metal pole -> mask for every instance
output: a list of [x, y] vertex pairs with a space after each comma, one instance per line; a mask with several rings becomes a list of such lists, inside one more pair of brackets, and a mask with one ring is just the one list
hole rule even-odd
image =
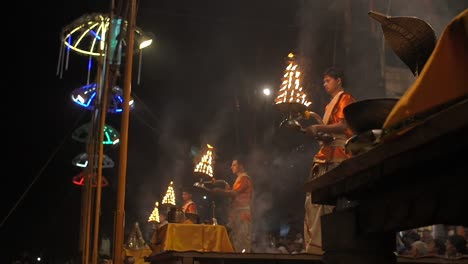
[[[96, 143], [96, 122], [99, 109], [96, 107], [93, 114], [91, 119], [91, 123], [88, 141], [88, 147], [87, 151], [88, 155], [88, 165], [84, 172], [85, 188], [85, 192], [84, 205], [85, 216], [83, 217], [84, 221], [84, 225], [81, 227], [85, 230], [82, 232], [83, 236], [82, 240], [83, 246], [82, 259], [82, 263], [85, 264], [89, 263], [90, 251], [90, 244], [92, 217], [91, 219], [92, 211], [93, 199], [92, 180], [95, 173], [94, 169], [95, 165]], [[102, 66], [102, 61], [98, 57], [98, 65], [100, 65], [97, 69], [97, 80], [99, 80], [102, 73], [101, 64]], [[97, 100], [102, 97], [98, 96]]]
[[121, 142], [120, 147], [118, 179], [117, 198], [114, 245], [114, 263], [119, 264], [123, 263], [122, 257], [122, 253], [124, 242], [124, 219], [125, 213], [124, 209], [125, 201], [126, 174], [127, 164], [128, 133], [129, 117], [130, 106], [129, 106], [131, 91], [133, 54], [136, 8], [136, 0], [129, 0], [129, 5], [126, 50], [126, 59], [124, 77], [123, 98], [123, 109], [121, 121]]
[[86, 221], [86, 210], [87, 192], [86, 184], [84, 185], [82, 189], [81, 209], [80, 229], [80, 236], [79, 251], [82, 255], [82, 259], [84, 259], [84, 256], [85, 240], [86, 232], [85, 234], [86, 227], [85, 229]]
[[[92, 217], [91, 219], [92, 211], [92, 202], [93, 198], [92, 181], [94, 170], [90, 170], [90, 177], [88, 177], [88, 171], [86, 171], [86, 176], [85, 174], [86, 179], [85, 182], [87, 186], [86, 187], [88, 188], [86, 202], [86, 215], [85, 246], [85, 251], [83, 263], [86, 264], [90, 263], [89, 262], [90, 252], [90, 244]], [[93, 157], [94, 159], [94, 154]]]
[[104, 73], [101, 78], [98, 88], [103, 90], [102, 99], [100, 104], [99, 117], [99, 125], [97, 126], [99, 133], [99, 138], [97, 143], [99, 147], [97, 170], [97, 180], [95, 204], [94, 231], [92, 258], [92, 264], [98, 264], [99, 229], [100, 223], [101, 204], [102, 184], [102, 166], [104, 153], [103, 152], [103, 148], [104, 132], [107, 110], [109, 91], [110, 81], [109, 71], [111, 46], [111, 38], [114, 37], [112, 33], [113, 31], [113, 11], [114, 1], [111, 1], [111, 5], [109, 18], [110, 20], [109, 29], [107, 33], [105, 56], [104, 69]]

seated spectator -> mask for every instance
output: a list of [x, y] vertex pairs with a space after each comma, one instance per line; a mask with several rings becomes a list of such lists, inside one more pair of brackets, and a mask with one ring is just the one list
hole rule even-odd
[[417, 241], [420, 241], [421, 239], [420, 235], [419, 235], [415, 229], [411, 229], [411, 230], [404, 231], [402, 236], [401, 239], [402, 244], [403, 242], [404, 247], [399, 249], [398, 253], [402, 255], [411, 255], [412, 244]]
[[464, 237], [455, 234], [448, 237], [446, 244], [446, 257], [451, 258], [458, 257], [467, 254], [466, 244], [467, 242]]
[[428, 249], [426, 243], [423, 243], [425, 242], [418, 240], [420, 241], [416, 241], [411, 244], [411, 248], [409, 252], [409, 255], [413, 257], [419, 257], [426, 256], [428, 253]]

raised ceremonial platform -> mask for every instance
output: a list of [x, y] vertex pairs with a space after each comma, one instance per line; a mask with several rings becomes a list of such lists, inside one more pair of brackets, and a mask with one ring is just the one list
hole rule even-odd
[[[324, 263], [321, 255], [309, 254], [283, 254], [261, 253], [229, 253], [207, 252], [197, 252], [193, 251], [187, 252], [181, 252], [169, 251], [160, 253], [147, 260], [154, 264], [209, 264], [213, 263], [232, 264], [292, 264], [292, 263], [296, 264], [307, 263], [311, 264], [318, 263]], [[407, 264], [414, 263], [424, 263], [433, 264], [437, 263], [444, 264], [457, 264], [468, 263], [468, 257], [453, 259], [449, 259], [437, 257], [424, 257], [420, 258], [398, 257], [397, 259], [397, 263]]]

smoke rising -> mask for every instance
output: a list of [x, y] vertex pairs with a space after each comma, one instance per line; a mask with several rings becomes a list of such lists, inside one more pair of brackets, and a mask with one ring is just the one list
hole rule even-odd
[[[155, 105], [164, 105], [159, 126], [161, 131], [156, 140], [157, 150], [134, 153], [136, 159], [151, 161], [143, 168], [134, 169], [136, 190], [129, 192], [139, 198], [133, 206], [141, 208], [138, 214], [141, 219], [147, 219], [155, 200], [160, 200], [164, 194], [170, 180], [174, 180], [176, 185], [197, 180], [192, 178], [193, 162], [190, 149], [200, 149], [206, 142], [215, 146], [216, 159], [215, 177], [233, 183], [234, 178], [229, 169], [231, 160], [238, 154], [244, 154], [248, 159], [248, 172], [255, 184], [254, 215], [254, 234], [259, 251], [264, 250], [267, 233], [279, 234], [280, 225], [289, 223], [291, 233], [302, 230], [304, 193], [301, 189], [307, 178], [313, 156], [318, 148], [317, 143], [301, 134], [279, 132], [276, 120], [280, 115], [267, 103], [260, 108], [258, 100], [252, 99], [253, 90], [258, 88], [260, 83], [270, 83], [274, 88], [278, 88], [284, 64], [282, 60], [287, 53], [296, 50], [304, 76], [303, 85], [313, 103], [312, 110], [321, 114], [329, 99], [322, 87], [322, 72], [331, 65], [341, 66], [345, 71], [346, 89], [358, 99], [384, 97], [388, 94], [385, 85], [386, 64], [392, 61], [391, 56], [395, 56], [385, 45], [380, 26], [366, 14], [370, 9], [393, 16], [416, 16], [429, 22], [438, 36], [453, 16], [466, 7], [467, 1], [373, 1], [357, 0], [313, 1], [303, 0], [287, 4], [295, 7], [287, 13], [275, 11], [268, 14], [268, 23], [256, 23], [261, 20], [259, 14], [252, 15], [245, 9], [224, 10], [217, 6], [218, 17], [213, 18], [205, 8], [198, 7], [197, 12], [193, 11], [188, 18], [182, 16], [166, 18], [161, 12], [159, 24], [172, 23], [176, 29], [173, 37], [180, 42], [189, 42], [193, 45], [188, 49], [183, 45], [161, 40], [161, 47], [170, 47], [169, 53], [157, 56], [162, 61], [157, 71], [146, 73], [144, 67], [142, 84], [153, 82], [162, 87], [158, 92]], [[162, 68], [170, 81], [164, 82], [155, 77]], [[181, 101], [167, 101], [158, 98], [177, 98]], [[145, 62], [157, 63], [157, 59], [145, 58]], [[401, 62], [395, 66], [409, 72]], [[169, 37], [172, 31], [166, 29], [163, 33]], [[249, 18], [250, 24], [236, 17]], [[401, 90], [407, 89], [408, 84], [401, 84]], [[197, 201], [204, 206], [210, 206], [203, 201]]]

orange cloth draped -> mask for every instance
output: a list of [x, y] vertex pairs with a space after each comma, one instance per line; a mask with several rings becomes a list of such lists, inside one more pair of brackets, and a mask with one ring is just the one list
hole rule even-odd
[[236, 192], [238, 194], [232, 199], [231, 209], [236, 209], [249, 207], [251, 204], [253, 193], [253, 186], [250, 177], [246, 174], [242, 175], [237, 178], [233, 185], [232, 190]]
[[161, 251], [187, 251], [210, 252], [234, 252], [232, 245], [230, 241], [225, 227], [220, 225], [187, 224], [180, 224], [170, 223], [161, 228], [165, 231], [165, 235]]
[[247, 253], [251, 252], [251, 236], [252, 231], [251, 214], [251, 204], [254, 193], [254, 188], [251, 179], [246, 173], [243, 173], [237, 177], [232, 189], [236, 194], [232, 199], [229, 214], [229, 220], [227, 225], [230, 229], [229, 237], [236, 252], [240, 252], [244, 251]]
[[400, 99], [389, 114], [383, 126], [384, 129], [392, 128], [412, 117], [454, 100], [468, 96], [468, 9], [466, 9], [453, 19], [444, 30], [433, 52], [429, 58], [420, 75], [413, 84]]
[[183, 208], [181, 208], [184, 213], [196, 213], [194, 214], [198, 213], [197, 210], [197, 205], [192, 201], [190, 201], [188, 202], [181, 207]]
[[[329, 145], [324, 145], [318, 152], [315, 156], [315, 159], [331, 162], [339, 162], [346, 159], [350, 157], [345, 151], [344, 146], [335, 146], [333, 144]], [[355, 102], [354, 97], [350, 94], [345, 92], [341, 96], [340, 100], [336, 104], [331, 111], [331, 113], [327, 124], [335, 124], [345, 119], [343, 109], [351, 103]], [[347, 128], [343, 137], [344, 141], [348, 138], [353, 134], [351, 130]]]

